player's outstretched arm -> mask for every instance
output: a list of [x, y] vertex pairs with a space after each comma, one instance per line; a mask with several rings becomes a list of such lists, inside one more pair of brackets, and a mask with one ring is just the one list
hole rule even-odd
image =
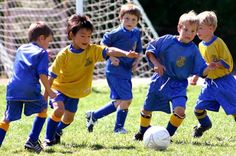
[[42, 83], [45, 88], [45, 92], [44, 95], [46, 96], [47, 95], [51, 98], [55, 98], [57, 96], [56, 93], [53, 92], [51, 88], [51, 84], [52, 84], [50, 81], [50, 79], [49, 81], [47, 75], [41, 74], [40, 75], [40, 79]]
[[124, 56], [122, 57], [137, 58], [139, 57], [139, 54], [137, 52], [133, 51], [125, 51], [118, 48], [113, 47], [109, 47], [107, 53], [108, 56], [120, 57]]

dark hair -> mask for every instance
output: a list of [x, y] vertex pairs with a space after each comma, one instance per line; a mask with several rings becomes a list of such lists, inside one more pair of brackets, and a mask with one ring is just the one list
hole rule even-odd
[[43, 36], [47, 37], [54, 34], [53, 33], [53, 32], [51, 28], [44, 23], [46, 22], [41, 21], [37, 21], [39, 22], [33, 23], [31, 24], [28, 30], [28, 38], [29, 42], [36, 41], [37, 41], [37, 40], [40, 35], [45, 35]]
[[137, 16], [137, 17], [139, 20], [141, 16], [141, 12], [139, 8], [135, 4], [131, 3], [128, 3], [122, 6], [121, 7], [119, 15], [119, 18], [122, 19], [125, 14], [131, 14]]
[[71, 31], [74, 36], [81, 28], [85, 28], [89, 30], [93, 31], [94, 29], [93, 25], [89, 18], [90, 17], [88, 17], [85, 15], [79, 15], [75, 14], [71, 16], [68, 20], [67, 29], [68, 39], [71, 39], [70, 34]]

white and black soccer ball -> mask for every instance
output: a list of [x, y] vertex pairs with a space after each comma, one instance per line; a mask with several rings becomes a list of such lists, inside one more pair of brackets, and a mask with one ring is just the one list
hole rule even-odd
[[168, 145], [169, 147], [171, 137], [170, 137], [169, 133], [166, 129], [166, 128], [159, 126], [153, 126], [149, 128], [144, 134], [143, 140], [144, 144], [145, 147], [157, 150], [163, 150], [167, 149]]

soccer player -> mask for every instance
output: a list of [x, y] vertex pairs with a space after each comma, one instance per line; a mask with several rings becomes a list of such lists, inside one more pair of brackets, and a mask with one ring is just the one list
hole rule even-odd
[[138, 58], [138, 53], [131, 51], [126, 51], [111, 47], [107, 47], [102, 45], [91, 44], [90, 42], [93, 30], [93, 26], [91, 22], [87, 16], [74, 14], [70, 17], [68, 21], [67, 28], [68, 37], [72, 42], [72, 43], [59, 52], [50, 69], [50, 75], [49, 80], [52, 84], [52, 88], [57, 91], [57, 97], [52, 100], [52, 104], [54, 109], [52, 114], [49, 119], [47, 124], [45, 141], [44, 142], [44, 146], [51, 146], [60, 143], [61, 136], [62, 134], [62, 130], [71, 124], [74, 118], [75, 114], [77, 110], [79, 99], [88, 95], [91, 91], [91, 86], [94, 68], [95, 63], [109, 58], [109, 56], [114, 56], [118, 57], [122, 56], [132, 58]]
[[[124, 127], [125, 122], [128, 112], [129, 105], [131, 104], [132, 98], [132, 84], [131, 82], [132, 70], [135, 70], [139, 62], [139, 58], [134, 59], [132, 58], [121, 57], [119, 58], [112, 57], [106, 61], [106, 76], [108, 84], [110, 88], [110, 95], [111, 101], [107, 104], [99, 109], [95, 111], [90, 111], [86, 113], [87, 123], [87, 128], [89, 132], [93, 132], [93, 127], [95, 123], [98, 119], [102, 118], [116, 111], [117, 111], [116, 116], [116, 120], [114, 128], [114, 132], [123, 134], [128, 133]], [[138, 7], [133, 4], [129, 3], [122, 6], [119, 14], [119, 18], [122, 24], [112, 31], [107, 33], [103, 36], [102, 43], [103, 44], [109, 47], [116, 47], [128, 51], [132, 50], [141, 53], [142, 51], [141, 34], [140, 30], [136, 27], [140, 18], [141, 13]]]
[[43, 149], [39, 140], [39, 136], [44, 123], [47, 116], [47, 103], [41, 93], [41, 89], [40, 85], [39, 80], [40, 79], [47, 93], [51, 98], [55, 98], [56, 94], [51, 90], [50, 85], [48, 79], [48, 53], [46, 50], [52, 40], [53, 31], [43, 22], [38, 22], [30, 25], [28, 32], [28, 38], [30, 42], [19, 47], [16, 53], [14, 65], [13, 75], [9, 82], [7, 86], [7, 90], [6, 95], [7, 105], [4, 118], [0, 123], [0, 144], [1, 146], [9, 126], [10, 122], [20, 119], [23, 108], [24, 106], [24, 114], [27, 116], [38, 113], [35, 118], [31, 132], [27, 141], [24, 148], [32, 150], [38, 153]]
[[[179, 35], [165, 35], [149, 43], [149, 44], [146, 50], [146, 55], [150, 64], [155, 71], [151, 79], [151, 82], [147, 94], [143, 107], [141, 111], [140, 124], [139, 132], [135, 134], [134, 139], [137, 140], [143, 140], [143, 136], [145, 132], [150, 126], [152, 114], [152, 111], [162, 111], [166, 113], [173, 113], [171, 116], [166, 128], [171, 136], [173, 136], [177, 129], [181, 124], [185, 117], [186, 101], [187, 101], [186, 90], [188, 83], [187, 78], [192, 74], [196, 74], [200, 76], [206, 76], [209, 70], [212, 70], [210, 65], [209, 68], [201, 56], [199, 51], [196, 45], [192, 41], [196, 35], [198, 25], [198, 21], [193, 10], [180, 16], [177, 28]], [[170, 101], [172, 104], [172, 111], [170, 111]]]
[[201, 53], [203, 57], [207, 63], [214, 62], [216, 63], [216, 69], [209, 72], [207, 77], [205, 80], [205, 84], [202, 89], [197, 101], [194, 112], [200, 124], [194, 127], [193, 137], [201, 137], [205, 131], [210, 129], [212, 126], [211, 120], [207, 114], [207, 110], [218, 112], [221, 105], [227, 115], [233, 115], [236, 122], [236, 81], [232, 74], [233, 66], [233, 60], [229, 50], [226, 45], [222, 39], [214, 35], [214, 33], [217, 27], [217, 18], [216, 14], [212, 11], [204, 11], [197, 16], [200, 22], [200, 24], [198, 29], [197, 34], [200, 40], [203, 40], [199, 44], [199, 48]]

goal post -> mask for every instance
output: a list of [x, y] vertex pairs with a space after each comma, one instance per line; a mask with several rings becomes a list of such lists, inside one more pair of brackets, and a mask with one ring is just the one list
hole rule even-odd
[[[138, 0], [70, 0], [52, 0], [48, 1], [42, 0], [4, 0], [0, 2], [0, 77], [11, 77], [13, 64], [16, 53], [16, 49], [23, 44], [28, 42], [27, 37], [27, 31], [30, 24], [37, 21], [46, 21], [49, 26], [53, 29], [54, 35], [53, 41], [48, 49], [51, 63], [55, 58], [58, 52], [71, 42], [67, 39], [66, 27], [67, 19], [73, 14], [78, 13], [82, 13], [90, 17], [95, 29], [92, 38], [93, 43], [99, 44], [104, 34], [118, 26], [120, 22], [118, 18], [120, 7], [124, 4], [131, 1], [137, 5], [141, 10], [142, 16], [139, 22], [138, 26], [142, 32], [142, 38], [143, 48], [146, 48], [147, 43], [158, 36], [151, 23], [146, 15], [144, 10], [138, 1]], [[142, 60], [138, 67], [137, 72], [133, 73], [137, 77], [149, 77], [152, 73], [144, 56], [143, 56]], [[96, 64], [94, 72], [94, 79], [105, 78], [104, 62]]]

